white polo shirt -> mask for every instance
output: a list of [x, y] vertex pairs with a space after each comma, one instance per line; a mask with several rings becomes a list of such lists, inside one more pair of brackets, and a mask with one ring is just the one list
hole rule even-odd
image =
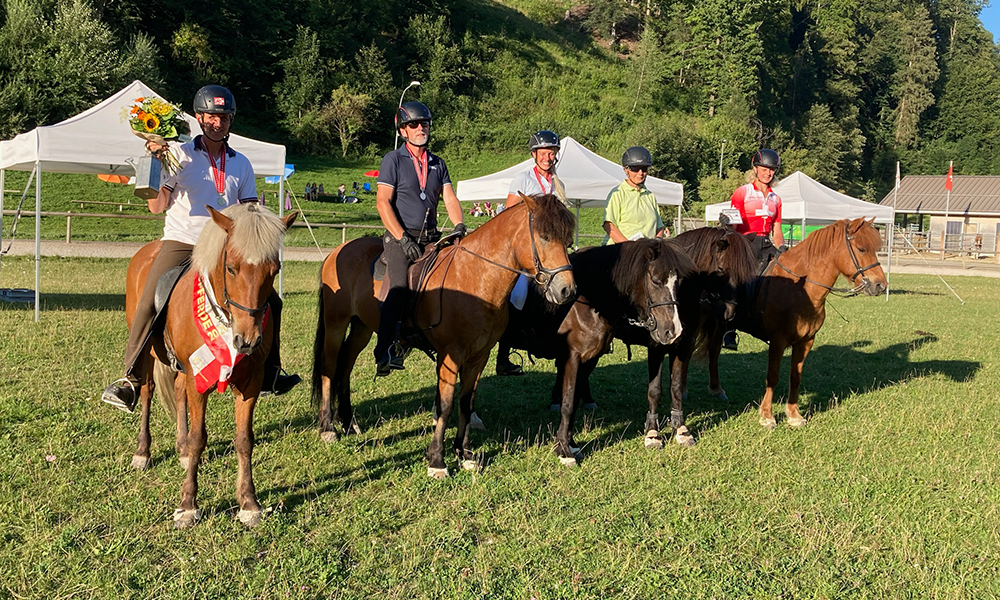
[[[250, 162], [245, 156], [226, 146], [225, 179], [222, 200], [218, 193], [208, 155], [201, 143], [201, 135], [179, 146], [171, 146], [170, 150], [181, 166], [176, 174], [163, 177], [160, 184], [171, 191], [166, 217], [163, 239], [194, 245], [203, 229], [211, 219], [206, 206], [211, 206], [219, 211], [240, 201], [258, 201], [253, 169]], [[220, 164], [216, 158], [216, 168]]]
[[540, 194], [552, 194], [554, 193], [552, 184], [544, 175], [536, 171], [534, 166], [514, 177], [509, 188], [509, 194], [518, 194], [519, 192], [529, 196]]

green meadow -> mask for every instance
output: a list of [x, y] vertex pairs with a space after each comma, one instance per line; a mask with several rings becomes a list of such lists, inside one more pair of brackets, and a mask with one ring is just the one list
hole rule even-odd
[[[123, 288], [125, 260], [43, 259], [41, 322], [33, 322], [31, 305], [0, 305], [0, 598], [508, 598], [512, 599], [697, 598], [984, 598], [1000, 596], [1000, 430], [1000, 358], [995, 327], [1000, 280], [971, 277], [951, 278], [964, 306], [935, 277], [894, 275], [891, 297], [830, 298], [826, 322], [804, 366], [803, 407], [810, 424], [797, 431], [780, 424], [769, 432], [756, 423], [766, 364], [765, 345], [744, 335], [740, 350], [721, 357], [728, 402], [709, 398], [705, 365], [694, 365], [686, 411], [698, 445], [646, 451], [641, 440], [645, 403], [645, 350], [618, 344], [593, 375], [598, 407], [576, 423], [585, 458], [577, 469], [563, 468], [551, 451], [558, 416], [547, 408], [555, 371], [550, 361], [527, 362], [524, 378], [497, 378], [489, 364], [476, 403], [487, 429], [471, 433], [485, 468], [436, 482], [425, 475], [435, 380], [431, 361], [414, 353], [404, 371], [374, 382], [371, 353], [362, 354], [352, 385], [361, 434], [330, 445], [320, 441], [307, 385], [257, 404], [254, 473], [259, 499], [269, 512], [258, 529], [246, 530], [236, 519], [232, 394], [215, 395], [209, 401], [209, 442], [200, 473], [201, 523], [192, 530], [175, 531], [171, 520], [184, 476], [173, 451], [173, 425], [157, 405], [153, 420], [153, 466], [143, 473], [129, 469], [139, 420], [99, 403], [100, 391], [118, 375], [126, 335]], [[286, 263], [283, 350], [287, 369], [309, 378], [316, 316], [317, 263]], [[4, 287], [33, 287], [33, 259], [16, 257], [2, 261]]]

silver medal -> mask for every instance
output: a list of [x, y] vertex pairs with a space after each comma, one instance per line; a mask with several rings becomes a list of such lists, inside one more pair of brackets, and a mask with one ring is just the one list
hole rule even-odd
[[227, 205], [227, 201], [225, 197], [225, 196], [220, 194], [217, 199], [217, 203], [220, 207], [224, 207]]
[[420, 199], [422, 200], [426, 200], [426, 194], [422, 191], [420, 194]]

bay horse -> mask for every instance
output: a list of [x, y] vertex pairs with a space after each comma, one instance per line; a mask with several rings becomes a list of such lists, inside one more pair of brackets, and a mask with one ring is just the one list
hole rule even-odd
[[[760, 405], [759, 423], [770, 430], [777, 426], [772, 410], [774, 389], [778, 382], [782, 357], [786, 348], [792, 347], [788, 398], [785, 415], [787, 424], [792, 427], [803, 427], [807, 422], [798, 409], [799, 390], [804, 362], [825, 319], [825, 299], [832, 291], [845, 292], [852, 295], [862, 291], [868, 296], [876, 296], [886, 291], [887, 281], [876, 255], [881, 245], [881, 236], [873, 225], [874, 219], [841, 220], [812, 233], [803, 241], [771, 261], [762, 276], [746, 290], [746, 299], [740, 301], [736, 322], [737, 328], [769, 344], [765, 392]], [[710, 386], [720, 389], [717, 358], [720, 346], [712, 347], [716, 360], [710, 362]], [[855, 287], [848, 290], [838, 290], [832, 286], [841, 274]]]
[[[176, 422], [178, 434], [176, 446], [187, 475], [182, 487], [180, 507], [174, 511], [174, 524], [179, 528], [192, 527], [201, 517], [196, 500], [198, 467], [206, 444], [205, 414], [210, 388], [200, 393], [192, 364], [197, 363], [207, 347], [196, 323], [195, 288], [202, 289], [204, 298], [210, 300], [221, 324], [231, 329], [233, 350], [244, 356], [233, 366], [228, 379], [234, 390], [236, 427], [235, 446], [239, 462], [236, 494], [240, 508], [237, 518], [250, 528], [260, 523], [261, 513], [252, 477], [253, 411], [263, 383], [263, 365], [273, 339], [273, 319], [267, 316], [267, 300], [273, 289], [273, 281], [280, 267], [279, 254], [284, 234], [298, 215], [294, 212], [281, 219], [265, 208], [254, 204], [230, 206], [222, 214], [209, 206], [212, 221], [205, 226], [192, 252], [192, 268], [176, 282], [167, 306], [162, 335], [154, 337], [151, 352], [156, 366], [140, 378], [141, 419], [137, 450], [132, 460], [133, 467], [146, 468], [149, 463], [149, 420], [151, 399], [154, 389], [158, 387], [165, 407]], [[158, 240], [145, 245], [130, 261], [127, 275], [126, 318], [130, 328], [138, 301], [146, 284], [146, 275], [162, 243]], [[170, 367], [181, 370], [176, 375]], [[225, 327], [214, 330], [220, 334]]]
[[[508, 298], [520, 272], [534, 278], [551, 302], [562, 305], [575, 297], [576, 285], [567, 253], [575, 227], [574, 217], [555, 195], [522, 196], [522, 202], [496, 216], [456, 244], [442, 249], [415, 297], [403, 326], [419, 331], [419, 342], [436, 354], [438, 380], [435, 401], [435, 431], [428, 453], [428, 476], [441, 479], [449, 475], [444, 459], [444, 438], [457, 384], [461, 379], [458, 427], [453, 447], [462, 469], [478, 469], [468, 438], [473, 399], [480, 376], [492, 350], [508, 322]], [[356, 429], [350, 397], [350, 376], [357, 360], [379, 324], [378, 293], [383, 282], [374, 280], [371, 267], [382, 249], [381, 238], [359, 238], [340, 245], [326, 258], [321, 269], [318, 323], [314, 346], [313, 379], [313, 399], [319, 406], [320, 435], [325, 442], [338, 439], [332, 410], [335, 399], [339, 400], [337, 413], [345, 432]]]

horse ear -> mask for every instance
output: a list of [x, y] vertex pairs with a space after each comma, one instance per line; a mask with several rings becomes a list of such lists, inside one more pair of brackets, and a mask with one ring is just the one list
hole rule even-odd
[[876, 217], [873, 216], [868, 222], [868, 224], [874, 226], [874, 224]]
[[286, 232], [289, 229], [296, 219], [299, 211], [293, 211], [284, 217], [283, 220]]
[[530, 211], [534, 211], [537, 207], [537, 203], [532, 197], [528, 196], [523, 193], [519, 192], [520, 197], [523, 203], [525, 203]]
[[730, 243], [728, 239], [724, 237], [716, 241], [714, 245], [716, 252], [720, 252], [724, 251], [730, 247]]
[[213, 221], [220, 227], [227, 232], [227, 234], [231, 233], [233, 221], [228, 217], [210, 206], [207, 206], [210, 215]]
[[848, 233], [852, 235], [859, 231], [865, 223], [864, 217], [861, 217], [848, 222]]

